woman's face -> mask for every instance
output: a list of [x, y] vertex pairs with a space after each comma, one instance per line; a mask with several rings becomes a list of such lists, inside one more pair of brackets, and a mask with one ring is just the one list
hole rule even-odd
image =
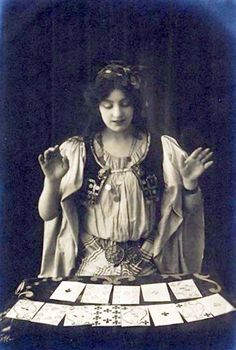
[[124, 132], [128, 130], [131, 126], [133, 115], [134, 109], [130, 101], [122, 91], [118, 89], [114, 89], [107, 97], [100, 102], [99, 106], [99, 110], [103, 121], [106, 127], [110, 130], [114, 132]]

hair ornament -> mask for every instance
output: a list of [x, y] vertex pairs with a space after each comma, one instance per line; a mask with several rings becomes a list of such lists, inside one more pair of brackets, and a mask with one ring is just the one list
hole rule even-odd
[[121, 61], [111, 61], [111, 62], [99, 71], [96, 78], [96, 82], [102, 81], [102, 80], [106, 79], [110, 80], [115, 79], [117, 78], [121, 80], [121, 85], [126, 86], [131, 85], [133, 88], [138, 90], [143, 82], [142, 71], [145, 67], [140, 65], [133, 66], [131, 65], [126, 65]]

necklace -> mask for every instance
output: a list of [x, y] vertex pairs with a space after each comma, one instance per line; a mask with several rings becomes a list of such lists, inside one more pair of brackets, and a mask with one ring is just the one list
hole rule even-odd
[[[135, 136], [133, 136], [132, 141], [130, 145], [129, 152], [128, 151], [128, 156], [124, 157], [119, 157], [124, 159], [126, 163], [130, 163], [131, 162], [133, 153], [136, 146], [137, 140], [138, 138]], [[100, 132], [97, 137], [98, 142], [100, 145], [102, 153], [102, 155], [104, 163], [105, 163], [104, 154], [105, 152], [103, 140], [103, 136]], [[112, 156], [112, 154], [106, 150], [106, 154], [107, 153]]]

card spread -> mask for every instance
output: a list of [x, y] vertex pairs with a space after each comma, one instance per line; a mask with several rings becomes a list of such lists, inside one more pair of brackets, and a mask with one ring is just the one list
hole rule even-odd
[[85, 288], [86, 284], [80, 282], [72, 281], [62, 281], [50, 297], [50, 299], [58, 300], [75, 302], [76, 300], [83, 290]]
[[95, 284], [87, 284], [84, 291], [81, 299], [81, 303], [94, 304], [108, 304], [110, 296], [111, 291], [112, 289], [112, 285], [104, 284], [105, 285]]
[[120, 311], [120, 306], [116, 305], [98, 305], [100, 306], [95, 306], [93, 320], [93, 326], [120, 326], [121, 324]]
[[93, 322], [94, 308], [96, 307], [93, 305], [80, 305], [78, 306], [71, 306], [66, 313], [64, 324], [64, 326], [74, 326], [91, 325]]
[[183, 323], [183, 320], [180, 315], [177, 309], [175, 304], [164, 304], [160, 305], [149, 305], [148, 308], [155, 326], [162, 326], [166, 325], [179, 324]]
[[138, 305], [140, 306], [125, 306], [121, 308], [121, 325], [122, 327], [139, 326], [150, 326], [150, 319], [148, 309], [148, 307], [143, 305]]
[[69, 307], [68, 305], [62, 305], [49, 303], [45, 303], [43, 306], [30, 322], [32, 322], [48, 324], [57, 326], [65, 315]]
[[112, 304], [139, 304], [140, 300], [140, 286], [114, 286]]
[[160, 302], [171, 301], [167, 286], [167, 284], [165, 283], [155, 283], [151, 284], [145, 284], [141, 285], [142, 295], [143, 293], [143, 298], [145, 302]]
[[44, 304], [43, 302], [27, 300], [28, 299], [20, 299], [22, 300], [18, 300], [16, 303], [9, 311], [6, 315], [5, 317], [17, 319], [26, 320], [31, 320], [33, 317], [43, 305]]
[[192, 279], [187, 279], [189, 280], [184, 280], [172, 282], [168, 283], [168, 284], [176, 298], [176, 299], [180, 300], [187, 299], [193, 299], [202, 297], [202, 296], [195, 283]]

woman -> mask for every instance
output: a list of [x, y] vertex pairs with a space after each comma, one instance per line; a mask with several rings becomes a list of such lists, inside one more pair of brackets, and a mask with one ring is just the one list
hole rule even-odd
[[189, 156], [183, 151], [175, 140], [167, 136], [160, 137], [147, 131], [143, 124], [141, 116], [140, 88], [143, 82], [140, 73], [136, 67], [129, 67], [119, 64], [110, 64], [99, 71], [94, 86], [86, 95], [87, 102], [94, 107], [98, 114], [91, 125], [89, 138], [73, 137], [60, 146], [51, 147], [38, 157], [45, 179], [44, 188], [39, 201], [39, 212], [45, 224], [43, 256], [40, 276], [97, 275], [147, 275], [158, 271], [162, 273], [183, 273], [200, 272], [204, 247], [204, 227], [201, 191], [198, 187], [198, 179], [213, 163], [210, 159], [213, 153], [208, 149], [198, 148]]

